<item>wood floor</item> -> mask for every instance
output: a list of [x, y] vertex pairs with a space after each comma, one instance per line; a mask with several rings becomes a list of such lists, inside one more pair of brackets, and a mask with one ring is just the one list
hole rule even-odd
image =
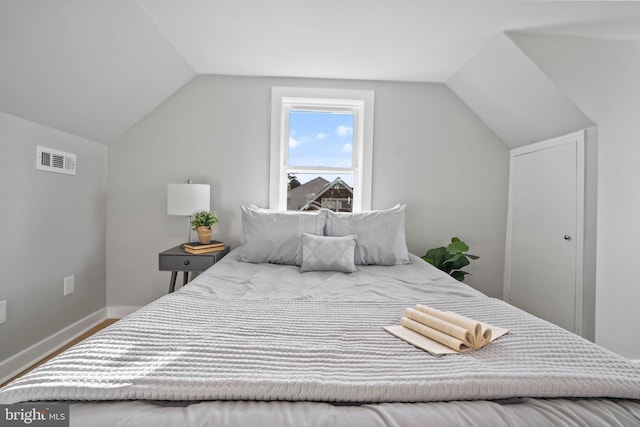
[[63, 351], [80, 342], [99, 331], [112, 324], [116, 322], [119, 319], [107, 319], [102, 322], [79, 336], [67, 343], [59, 349], [34, 364], [6, 382], [0, 385], [0, 387], [5, 385], [25, 374], [62, 352]]

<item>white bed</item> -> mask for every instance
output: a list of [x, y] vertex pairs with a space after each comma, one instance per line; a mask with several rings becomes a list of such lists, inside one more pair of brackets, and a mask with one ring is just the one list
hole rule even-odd
[[[179, 291], [161, 298], [78, 345], [0, 391], [0, 403], [43, 401], [71, 401], [70, 425], [115, 426], [317, 425], [336, 426], [368, 425], [391, 426], [454, 425], [475, 426], [526, 425], [640, 425], [640, 367], [581, 338], [499, 301], [485, 296], [409, 254], [409, 264], [387, 265], [359, 265], [354, 273], [327, 271], [301, 272], [298, 265], [244, 262], [242, 246]], [[508, 334], [480, 350], [463, 354], [434, 357], [387, 333], [382, 327], [398, 322], [404, 308], [419, 303], [450, 310], [511, 330]]]

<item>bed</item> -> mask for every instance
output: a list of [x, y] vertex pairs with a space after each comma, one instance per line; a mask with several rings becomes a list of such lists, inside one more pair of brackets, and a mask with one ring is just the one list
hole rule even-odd
[[[70, 424], [80, 426], [215, 426], [222, 425], [405, 426], [640, 425], [640, 367], [611, 352], [455, 280], [405, 250], [403, 205], [391, 209], [360, 214], [281, 214], [253, 207], [242, 207], [245, 243], [184, 287], [153, 302], [70, 349], [0, 390], [0, 403], [39, 402], [70, 402]], [[435, 357], [386, 332], [382, 327], [398, 323], [404, 308], [418, 303], [454, 312], [509, 329], [509, 333], [476, 352]]]

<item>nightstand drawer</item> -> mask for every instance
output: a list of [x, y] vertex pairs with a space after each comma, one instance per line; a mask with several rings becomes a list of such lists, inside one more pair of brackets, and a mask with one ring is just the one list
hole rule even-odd
[[167, 255], [163, 256], [160, 256], [159, 265], [161, 271], [203, 271], [215, 264], [216, 260], [216, 256], [193, 256], [187, 255], [183, 256], [173, 255]]
[[224, 257], [230, 251], [230, 247], [226, 246], [221, 250], [200, 254], [194, 254], [186, 253], [181, 245], [180, 245], [159, 253], [159, 271], [172, 271], [170, 284], [169, 293], [173, 292], [175, 288], [176, 278], [178, 272], [183, 272], [183, 285], [187, 284], [189, 272], [201, 272], [206, 270]]

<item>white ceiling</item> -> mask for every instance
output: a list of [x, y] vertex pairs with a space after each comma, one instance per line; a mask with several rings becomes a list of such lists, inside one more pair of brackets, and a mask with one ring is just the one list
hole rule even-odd
[[496, 35], [506, 31], [529, 31], [612, 39], [640, 40], [640, 2], [583, 1], [379, 0], [236, 0], [230, 1], [206, 0], [0, 0], [0, 111], [40, 123], [104, 143], [109, 143], [197, 74], [217, 74], [445, 82]]
[[[327, 0], [318, 1], [286, 0], [271, 1], [257, 0], [214, 1], [208, 0], [138, 0], [143, 8], [198, 74], [221, 73], [228, 74], [444, 82], [491, 39], [502, 31], [531, 29], [554, 26], [554, 32], [562, 32], [562, 26], [569, 25], [568, 33], [601, 37], [640, 37], [640, 3], [592, 2], [485, 1], [479, 0]], [[616, 20], [635, 18], [635, 27], [619, 27]]]

